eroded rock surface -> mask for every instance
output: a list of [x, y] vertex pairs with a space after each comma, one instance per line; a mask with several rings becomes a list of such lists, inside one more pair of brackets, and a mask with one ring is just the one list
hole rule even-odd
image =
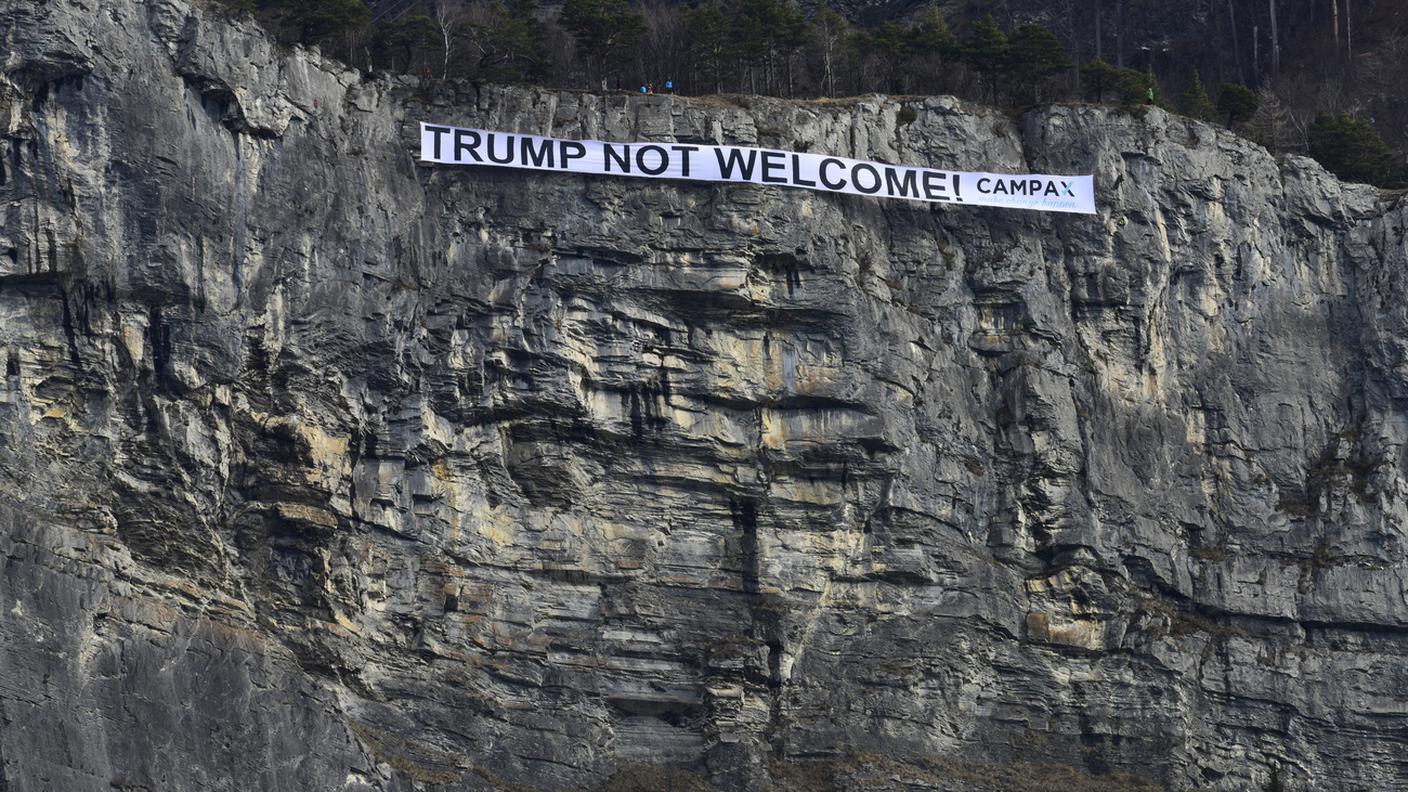
[[[816, 103], [586, 94], [368, 79], [309, 52], [282, 52], [251, 26], [176, 0], [0, 0], [0, 363], [0, 790], [315, 790], [691, 788], [748, 789], [1015, 789], [1022, 766], [1036, 788], [1132, 788], [1247, 789], [1279, 775], [1291, 789], [1404, 789], [1408, 770], [1408, 603], [1405, 599], [1408, 407], [1408, 209], [1367, 187], [1342, 185], [1305, 158], [1280, 160], [1220, 129], [1163, 114], [1059, 106], [1012, 120], [947, 98]], [[572, 137], [753, 143], [942, 167], [1097, 174], [1101, 212], [1094, 218], [890, 202], [796, 191], [418, 166], [414, 125], [423, 120]]]

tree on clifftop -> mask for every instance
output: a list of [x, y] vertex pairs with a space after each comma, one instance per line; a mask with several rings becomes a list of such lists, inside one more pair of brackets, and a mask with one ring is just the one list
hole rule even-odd
[[257, 4], [273, 23], [275, 28], [287, 38], [302, 44], [315, 45], [340, 53], [339, 57], [349, 58], [354, 48], [353, 39], [359, 38], [370, 22], [370, 12], [363, 0], [262, 0]]
[[1024, 24], [1016, 30], [1010, 40], [1010, 56], [1011, 68], [1018, 84], [1026, 87], [1027, 97], [1033, 101], [1041, 101], [1042, 86], [1053, 77], [1062, 73], [1071, 67], [1071, 60], [1064, 45], [1049, 29], [1037, 24]]
[[608, 90], [608, 66], [635, 47], [643, 36], [645, 27], [641, 14], [624, 0], [567, 0], [562, 7], [561, 20], [564, 27], [575, 40], [581, 55], [590, 66], [592, 79], [599, 80], [601, 89]]
[[1210, 121], [1216, 119], [1218, 112], [1207, 92], [1198, 72], [1194, 70], [1192, 84], [1182, 97], [1181, 110], [1185, 115], [1199, 120]]
[[1396, 157], [1372, 124], [1342, 112], [1337, 116], [1326, 114], [1319, 115], [1309, 129], [1309, 148], [1311, 156], [1342, 179], [1386, 187], [1398, 187], [1403, 185], [1408, 174], [1402, 162]]
[[990, 13], [974, 23], [969, 37], [963, 44], [963, 58], [975, 71], [986, 78], [990, 91], [990, 97], [994, 102], [997, 98], [997, 85], [998, 75], [1008, 67], [1011, 51], [1010, 42], [997, 23], [994, 16]]
[[1232, 83], [1224, 84], [1216, 109], [1225, 117], [1228, 126], [1244, 122], [1250, 119], [1256, 112], [1258, 101], [1255, 92], [1243, 85]]
[[692, 8], [685, 7], [684, 12], [689, 45], [689, 54], [693, 70], [693, 83], [697, 86], [710, 86], [715, 93], [722, 93], [726, 59], [729, 52], [729, 21], [716, 0], [708, 0]]

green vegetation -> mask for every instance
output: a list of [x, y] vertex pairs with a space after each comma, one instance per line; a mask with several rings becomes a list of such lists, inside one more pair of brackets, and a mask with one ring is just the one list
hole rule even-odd
[[1017, 28], [1011, 37], [1009, 61], [1014, 83], [1027, 89], [1026, 97], [1033, 101], [1041, 101], [1044, 87], [1048, 86], [1053, 78], [1066, 72], [1072, 65], [1071, 59], [1062, 43], [1051, 31], [1037, 24], [1026, 24]]
[[256, 11], [287, 38], [302, 43], [319, 45], [338, 54], [350, 51], [349, 41], [365, 30], [371, 19], [370, 10], [362, 0], [237, 0], [232, 4], [235, 11]]
[[561, 23], [575, 40], [589, 68], [590, 79], [599, 80], [602, 90], [608, 89], [608, 80], [615, 70], [611, 68], [624, 52], [636, 46], [646, 31], [642, 14], [623, 0], [566, 0], [561, 9]]
[[1390, 187], [1408, 186], [1408, 170], [1392, 152], [1376, 129], [1367, 121], [1342, 113], [1337, 115], [1321, 114], [1311, 126], [1309, 132], [1310, 154], [1329, 170], [1345, 180]]
[[1229, 83], [1224, 85], [1217, 103], [1217, 109], [1226, 120], [1227, 126], [1233, 126], [1250, 120], [1257, 110], [1258, 100], [1255, 92], [1243, 85], [1233, 83]]
[[[937, 2], [867, 26], [845, 16], [823, 0], [806, 13], [800, 0], [490, 0], [206, 0], [224, 5], [234, 15], [252, 14], [282, 42], [315, 46], [362, 69], [414, 75], [425, 89], [450, 78], [635, 92], [644, 86], [684, 94], [738, 93], [823, 98], [881, 92], [900, 95], [955, 94], [1018, 110], [1036, 102], [1081, 99], [1133, 109], [1151, 104], [1176, 109], [1193, 118], [1224, 123], [1274, 150], [1310, 153], [1342, 177], [1393, 187], [1405, 182], [1403, 159], [1394, 157], [1392, 143], [1403, 144], [1405, 136], [1393, 123], [1396, 104], [1381, 95], [1359, 113], [1326, 115], [1314, 120], [1315, 112], [1286, 100], [1296, 86], [1270, 84], [1266, 69], [1278, 70], [1226, 20], [1191, 32], [1180, 42], [1169, 41], [1168, 33], [1183, 24], [1169, 3], [1142, 17], [1138, 44], [1081, 23], [1099, 21], [1083, 6], [1068, 6], [1068, 17], [1013, 12], [962, 18], [957, 36]], [[1379, 83], [1397, 85], [1399, 70], [1381, 60]], [[1373, 74], [1344, 72], [1343, 87], [1350, 89]], [[1203, 76], [1215, 77], [1220, 90], [1210, 97]], [[1334, 60], [1322, 72], [1342, 71]], [[1340, 46], [1322, 35], [1322, 46]], [[1377, 130], [1363, 116], [1373, 112]], [[1048, 20], [1055, 29], [1028, 20]], [[1386, 143], [1379, 132], [1397, 135]]]
[[1213, 103], [1204, 86], [1199, 73], [1195, 71], [1191, 85], [1182, 97], [1181, 110], [1184, 114], [1192, 118], [1205, 121], [1214, 121], [1218, 116], [1218, 109]]
[[974, 24], [970, 35], [963, 45], [962, 54], [964, 62], [985, 79], [989, 86], [989, 98], [996, 102], [998, 95], [998, 77], [1012, 64], [1012, 52], [1011, 43], [998, 25], [992, 14], [988, 14]]
[[1086, 95], [1088, 99], [1099, 102], [1112, 102], [1125, 106], [1130, 106], [1146, 102], [1150, 91], [1156, 88], [1149, 74], [1126, 68], [1115, 67], [1096, 57], [1082, 68], [1082, 73], [1087, 89]]

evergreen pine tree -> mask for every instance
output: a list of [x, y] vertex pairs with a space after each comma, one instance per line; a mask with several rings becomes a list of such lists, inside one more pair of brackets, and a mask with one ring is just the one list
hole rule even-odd
[[1192, 84], [1182, 97], [1181, 108], [1184, 114], [1195, 119], [1207, 121], [1215, 120], [1218, 114], [1217, 110], [1206, 90], [1198, 72], [1194, 70]]
[[540, 16], [540, 0], [509, 0], [508, 9], [519, 46], [517, 59], [521, 75], [526, 79], [535, 81], [543, 79], [548, 74], [547, 49], [547, 30]]
[[374, 67], [405, 73], [419, 71], [417, 64], [425, 61], [428, 53], [438, 39], [438, 32], [434, 21], [425, 15], [409, 15], [393, 22], [377, 26], [369, 44]]
[[685, 18], [690, 46], [690, 56], [694, 75], [693, 82], [701, 86], [711, 86], [714, 93], [722, 93], [727, 54], [731, 38], [729, 22], [716, 0], [708, 0], [695, 7], [686, 9]]
[[643, 36], [645, 27], [641, 14], [624, 0], [566, 0], [562, 7], [561, 24], [576, 41], [582, 56], [590, 66], [592, 79], [599, 80], [602, 90], [606, 90], [609, 77], [614, 73], [620, 74], [619, 61], [625, 53], [634, 48]]
[[1401, 187], [1408, 175], [1402, 162], [1392, 151], [1371, 123], [1342, 112], [1338, 116], [1320, 114], [1309, 129], [1310, 154], [1329, 170], [1345, 180], [1387, 187]]
[[1153, 84], [1152, 75], [1132, 69], [1114, 66], [1096, 57], [1082, 67], [1082, 72], [1087, 98], [1099, 102], [1115, 101], [1121, 105], [1129, 106], [1144, 103]]
[[907, 64], [908, 43], [906, 30], [893, 21], [887, 21], [869, 31], [858, 31], [853, 38], [852, 45], [869, 71], [869, 84], [875, 89], [891, 93], [902, 93], [906, 90], [902, 73]]
[[1015, 31], [1010, 42], [1010, 61], [1012, 71], [1018, 82], [1028, 89], [1028, 97], [1035, 102], [1041, 100], [1041, 88], [1046, 81], [1070, 68], [1071, 62], [1066, 49], [1051, 31], [1038, 24], [1025, 24]]
[[1256, 95], [1252, 90], [1240, 84], [1230, 83], [1224, 85], [1217, 103], [1218, 112], [1225, 118], [1228, 126], [1244, 122], [1252, 117], [1256, 110], [1258, 102]]
[[994, 102], [997, 98], [999, 74], [1007, 69], [1010, 61], [1011, 46], [1007, 37], [998, 25], [993, 15], [989, 13], [974, 24], [969, 37], [963, 44], [963, 59], [988, 82], [990, 97]]
[[264, 12], [264, 16], [283, 37], [302, 44], [317, 45], [344, 53], [342, 57], [350, 55], [345, 46], [349, 37], [366, 29], [371, 19], [370, 11], [362, 0], [265, 0], [257, 4]]
[[1097, 102], [1104, 102], [1108, 93], [1113, 90], [1118, 78], [1116, 67], [1097, 57], [1092, 59], [1082, 67], [1081, 71], [1087, 99]]
[[937, 5], [931, 4], [913, 25], [906, 31], [904, 44], [905, 60], [902, 77], [907, 93], [917, 86], [921, 93], [940, 93], [947, 82], [944, 78], [951, 62], [956, 59], [959, 49], [957, 39], [950, 30]]
[[944, 18], [936, 5], [930, 3], [925, 12], [907, 32], [906, 48], [911, 55], [922, 57], [933, 57], [946, 61], [954, 57], [958, 49], [957, 39], [950, 30]]

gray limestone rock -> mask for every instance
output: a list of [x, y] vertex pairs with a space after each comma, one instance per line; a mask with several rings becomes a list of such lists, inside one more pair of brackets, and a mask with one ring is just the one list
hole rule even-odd
[[[1369, 187], [1341, 184], [1305, 158], [1278, 159], [1221, 129], [1162, 113], [1055, 106], [1012, 119], [949, 98], [823, 102], [589, 94], [368, 78], [309, 51], [281, 51], [254, 27], [181, 0], [0, 0], [0, 720], [0, 790], [670, 790], [1249, 789], [1279, 774], [1290, 789], [1408, 789], [1408, 460], [1408, 206]], [[414, 157], [420, 120], [569, 137], [746, 143], [950, 168], [1097, 174], [1098, 217], [924, 205], [776, 189], [420, 166]]]

